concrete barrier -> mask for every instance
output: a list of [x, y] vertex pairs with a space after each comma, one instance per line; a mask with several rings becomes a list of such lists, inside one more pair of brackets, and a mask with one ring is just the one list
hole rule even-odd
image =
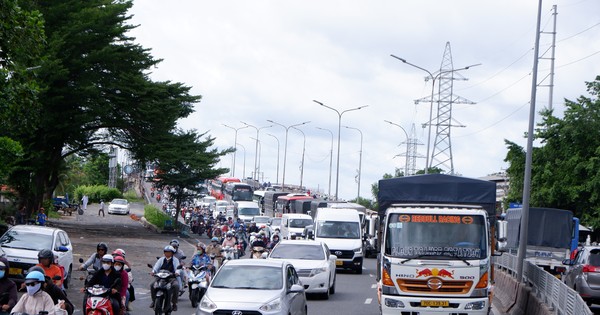
[[495, 270], [495, 286], [493, 303], [496, 308], [501, 314], [514, 315], [553, 315], [554, 313], [535, 295], [530, 287], [517, 282], [511, 275], [501, 270]]

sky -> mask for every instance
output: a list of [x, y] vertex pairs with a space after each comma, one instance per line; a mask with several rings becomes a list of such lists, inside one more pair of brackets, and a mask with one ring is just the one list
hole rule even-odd
[[[384, 122], [390, 121], [403, 127], [409, 138], [418, 141], [416, 169], [425, 169], [428, 128], [422, 126], [429, 121], [430, 102], [414, 102], [418, 99], [430, 99], [432, 87], [427, 73], [390, 56], [395, 55], [436, 75], [441, 67], [445, 49], [450, 42], [453, 69], [480, 64], [457, 72], [453, 84], [453, 97], [459, 96], [475, 104], [453, 104], [452, 116], [455, 127], [450, 128], [454, 173], [476, 178], [507, 169], [505, 138], [526, 147], [524, 135], [528, 127], [530, 107], [538, 1], [509, 0], [503, 1], [462, 0], [280, 1], [135, 0], [130, 23], [139, 26], [130, 32], [137, 43], [150, 50], [153, 57], [163, 61], [149, 74], [153, 80], [179, 82], [191, 87], [191, 94], [203, 96], [193, 114], [178, 123], [181, 129], [193, 129], [215, 138], [215, 147], [223, 149], [235, 146], [235, 131], [223, 125], [236, 128], [244, 127], [244, 122], [258, 128], [259, 150], [255, 150], [257, 130], [251, 127], [237, 130], [238, 151], [233, 169], [233, 155], [224, 156], [218, 166], [232, 169], [227, 175], [251, 177], [256, 163], [261, 180], [306, 186], [315, 192], [334, 195], [337, 188], [339, 198], [349, 200], [357, 196], [372, 199], [371, 188], [385, 173], [393, 174], [396, 168], [404, 169], [407, 136], [401, 128]], [[562, 116], [565, 99], [574, 100], [587, 93], [585, 83], [600, 74], [600, 0], [558, 0], [542, 4], [536, 111], [549, 106], [554, 17], [552, 7], [557, 5], [552, 106], [556, 115]], [[341, 114], [341, 125], [359, 129], [363, 136], [357, 130], [341, 127], [338, 156], [338, 131], [340, 116], [333, 110], [317, 104], [314, 99], [340, 112], [364, 106]], [[435, 125], [430, 142], [431, 153], [435, 150]], [[288, 126], [310, 121], [298, 127], [304, 134]], [[449, 172], [449, 162], [440, 167]], [[361, 176], [359, 189], [357, 178], [359, 167]]]

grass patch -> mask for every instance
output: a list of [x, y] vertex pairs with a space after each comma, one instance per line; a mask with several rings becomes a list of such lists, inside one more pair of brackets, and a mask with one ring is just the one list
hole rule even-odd
[[129, 201], [130, 203], [133, 202], [141, 202], [145, 201], [139, 196], [137, 194], [135, 190], [129, 190], [123, 194], [123, 197]]
[[164, 229], [165, 221], [173, 219], [170, 217], [162, 211], [155, 206], [153, 205], [146, 205], [144, 208], [144, 217], [145, 217], [147, 221], [160, 228], [160, 229]]

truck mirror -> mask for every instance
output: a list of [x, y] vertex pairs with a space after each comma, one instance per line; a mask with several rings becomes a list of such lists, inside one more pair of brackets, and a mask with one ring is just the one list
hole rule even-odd
[[499, 242], [505, 242], [507, 238], [507, 226], [508, 222], [506, 221], [496, 221], [496, 240]]
[[309, 230], [307, 234], [308, 235], [308, 239], [314, 240], [314, 231], [310, 230]]

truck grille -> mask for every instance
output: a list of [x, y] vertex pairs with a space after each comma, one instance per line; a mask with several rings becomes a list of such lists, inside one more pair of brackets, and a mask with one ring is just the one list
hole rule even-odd
[[[240, 312], [240, 310], [216, 310], [216, 311], [212, 313], [215, 315], [231, 315], [235, 312]], [[252, 311], [244, 310], [242, 311], [241, 311], [243, 315], [262, 315], [262, 313], [257, 311]], [[235, 313], [238, 314], [240, 313]]]
[[397, 282], [401, 291], [406, 292], [422, 293], [443, 294], [464, 294], [468, 293], [473, 283], [472, 281], [454, 281], [442, 280], [442, 285], [440, 289], [434, 290], [428, 287], [427, 283], [428, 279], [423, 280], [405, 279], [397, 279]]
[[[350, 250], [340, 250], [330, 249], [331, 256], [332, 255], [336, 255], [338, 259], [353, 259], [354, 257], [354, 251]], [[338, 254], [335, 253], [337, 252]], [[340, 254], [341, 252], [341, 256]]]

